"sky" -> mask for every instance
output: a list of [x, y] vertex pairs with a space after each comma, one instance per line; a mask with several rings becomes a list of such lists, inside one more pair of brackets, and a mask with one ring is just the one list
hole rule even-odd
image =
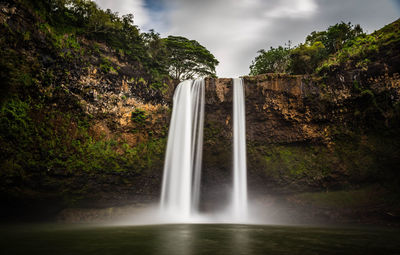
[[124, 14], [130, 13], [134, 14], [134, 23], [144, 32], [153, 29], [164, 37], [170, 35], [183, 36], [187, 38], [196, 40], [205, 47], [221, 62], [217, 67], [217, 77], [237, 77], [249, 74], [249, 67], [252, 61], [257, 55], [258, 50], [283, 45], [290, 40], [294, 46], [304, 42], [305, 37], [313, 31], [320, 31], [342, 21], [360, 25], [366, 32], [370, 33], [400, 18], [400, 0], [94, 0], [100, 7]]

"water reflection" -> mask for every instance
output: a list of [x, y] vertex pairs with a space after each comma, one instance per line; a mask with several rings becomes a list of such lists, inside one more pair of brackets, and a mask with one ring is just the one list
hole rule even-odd
[[213, 255], [224, 254], [247, 254], [322, 254], [326, 255], [335, 254], [400, 254], [400, 231], [395, 228], [357, 228], [353, 229], [334, 227], [278, 226], [217, 224], [183, 224], [179, 225], [162, 225], [123, 227], [82, 227], [41, 225], [34, 227], [6, 227], [0, 228], [0, 240], [1, 254], [35, 254], [48, 255], [95, 254], [99, 255], [128, 254], [155, 254], [182, 255], [209, 254]]
[[156, 250], [156, 254], [166, 254], [170, 255], [174, 254], [178, 255], [183, 254], [189, 254], [187, 255], [193, 254], [193, 241], [196, 237], [196, 232], [191, 225], [164, 225], [158, 232], [159, 241], [158, 244], [160, 244], [157, 251]]
[[232, 237], [231, 243], [232, 247], [232, 253], [229, 254], [249, 254], [249, 241], [250, 243], [249, 236], [249, 229], [250, 228], [239, 225], [234, 227], [233, 231], [231, 231]]
[[212, 224], [208, 225], [198, 224], [189, 224], [187, 225], [165, 225], [158, 230], [157, 235], [158, 239], [157, 242], [159, 245], [156, 249], [155, 254], [183, 254], [188, 255], [197, 254], [247, 254], [251, 250], [249, 246], [250, 243], [249, 228], [245, 226], [237, 225], [218, 225]]

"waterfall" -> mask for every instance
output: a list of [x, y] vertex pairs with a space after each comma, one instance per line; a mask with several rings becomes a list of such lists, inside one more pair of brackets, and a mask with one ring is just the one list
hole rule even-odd
[[205, 90], [204, 79], [192, 81], [190, 80], [182, 82], [177, 86], [173, 99], [173, 108], [168, 137], [167, 148], [165, 159], [161, 198], [161, 212], [181, 219], [188, 219], [198, 212], [198, 206], [200, 194], [201, 165], [202, 161], [203, 134]]
[[245, 220], [247, 216], [247, 177], [246, 154], [246, 138], [245, 115], [245, 106], [243, 80], [238, 78], [233, 79], [233, 183], [232, 202], [233, 218], [239, 220]]
[[[193, 216], [197, 215], [199, 211], [200, 186], [202, 159], [204, 114], [205, 96], [205, 81], [202, 79], [194, 81], [190, 80], [182, 82], [177, 86], [173, 99], [173, 108], [168, 137], [167, 149], [165, 158], [160, 207], [162, 214], [172, 218], [179, 219], [180, 221], [193, 220]], [[242, 79], [233, 79], [233, 186], [231, 212], [227, 217], [233, 216], [233, 221], [245, 221], [247, 217], [247, 183], [246, 150], [245, 109], [244, 89]]]

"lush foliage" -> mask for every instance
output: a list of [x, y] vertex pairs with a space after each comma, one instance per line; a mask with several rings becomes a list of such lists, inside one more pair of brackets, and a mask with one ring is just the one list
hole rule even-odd
[[70, 33], [85, 37], [92, 40], [105, 43], [115, 51], [119, 53], [120, 57], [128, 61], [134, 66], [140, 68], [144, 77], [151, 83], [159, 83], [168, 76], [168, 63], [166, 63], [165, 48], [159, 35], [152, 30], [147, 33], [140, 33], [139, 29], [134, 23], [134, 16], [131, 14], [120, 16], [109, 9], [105, 10], [99, 9], [95, 2], [87, 0], [43, 0], [41, 1], [35, 1], [36, 9], [41, 10], [42, 15], [45, 16], [51, 26], [61, 34]]
[[347, 42], [341, 50], [335, 54], [329, 56], [329, 58], [323, 61], [321, 65], [317, 68], [317, 72], [321, 72], [330, 68], [330, 67], [339, 65], [347, 62], [351, 60], [355, 63], [355, 67], [363, 69], [366, 69], [371, 62], [376, 60], [377, 56], [385, 57], [385, 54], [392, 55], [397, 53], [400, 43], [400, 20], [399, 20], [387, 25], [383, 28], [369, 35], [363, 34]]
[[345, 128], [341, 127], [334, 127], [335, 133], [332, 137], [335, 142], [329, 149], [326, 145], [308, 144], [297, 144], [283, 145], [271, 144], [267, 145], [263, 144], [249, 144], [248, 148], [249, 166], [256, 171], [262, 171], [261, 175], [268, 176], [270, 181], [275, 181], [294, 186], [299, 185], [304, 185], [304, 181], [310, 186], [329, 189], [334, 188], [339, 188], [338, 185], [346, 186], [356, 183], [360, 184], [370, 182], [387, 183], [399, 181], [397, 168], [398, 162], [400, 162], [399, 150], [400, 146], [399, 141], [392, 138], [397, 136], [398, 129], [387, 131], [376, 132], [360, 135], [363, 131], [359, 130], [352, 132]]
[[288, 46], [284, 47], [280, 46], [276, 48], [271, 47], [270, 50], [266, 51], [262, 49], [258, 51], [259, 55], [255, 59], [250, 67], [250, 75], [254, 75], [268, 73], [283, 73], [287, 72], [289, 66], [290, 60], [290, 41]]
[[162, 40], [159, 34], [152, 30], [146, 33], [141, 33], [138, 28], [134, 23], [134, 16], [131, 14], [120, 16], [109, 9], [105, 10], [100, 9], [94, 1], [86, 0], [39, 0], [41, 1], [27, 2], [45, 18], [50, 26], [60, 35], [70, 34], [105, 43], [121, 56], [120, 57], [128, 61], [142, 72], [141, 76], [146, 79], [148, 84], [156, 84], [156, 88], [162, 88], [162, 80], [168, 79], [170, 74], [174, 79], [186, 79], [193, 78], [197, 76], [215, 76], [215, 67], [218, 63], [214, 56], [203, 46], [196, 41], [187, 39], [182, 37], [177, 37], [171, 36]]
[[178, 36], [170, 36], [167, 38], [163, 39], [166, 45], [168, 54], [169, 71], [171, 76], [175, 79], [180, 80], [192, 79], [197, 76], [210, 76], [215, 77], [215, 67], [220, 63], [216, 59], [204, 46], [200, 45], [197, 41]]
[[317, 42], [321, 42], [324, 46], [326, 48], [327, 54], [332, 54], [340, 50], [349, 42], [353, 40], [359, 36], [364, 34], [362, 29], [360, 25], [356, 25], [354, 26], [350, 23], [346, 23], [342, 22], [335, 25], [331, 26], [325, 31], [321, 31], [317, 32], [315, 31], [308, 35], [306, 39], [306, 44], [309, 45], [315, 44]]
[[0, 31], [2, 35], [0, 39], [0, 77], [2, 81], [0, 112], [0, 193], [25, 196], [32, 190], [37, 191], [32, 196], [41, 192], [52, 192], [56, 196], [84, 193], [89, 185], [95, 186], [111, 176], [116, 183], [122, 181], [130, 186], [134, 175], [154, 175], [153, 169], [161, 169], [166, 138], [162, 131], [150, 134], [151, 130], [146, 130], [147, 113], [137, 108], [132, 114], [132, 134], [142, 137], [135, 142], [117, 134], [108, 137], [97, 134], [93, 128], [95, 120], [110, 118], [106, 108], [103, 115], [99, 114], [93, 116], [82, 111], [90, 95], [89, 89], [79, 87], [79, 77], [88, 77], [95, 70], [98, 80], [108, 80], [98, 85], [99, 92], [94, 99], [98, 101], [104, 91], [113, 91], [115, 83], [128, 80], [125, 84], [136, 97], [140, 98], [142, 94], [151, 95], [164, 90], [164, 79], [169, 79], [165, 44], [158, 34], [153, 31], [141, 33], [133, 23], [133, 15], [119, 16], [109, 10], [100, 10], [93, 1], [81, 0], [41, 0], [37, 1], [17, 0], [10, 0], [3, 13], [10, 14], [0, 18]]
[[[47, 189], [53, 185], [60, 185], [55, 177], [94, 176], [98, 178], [109, 173], [127, 173], [141, 174], [161, 165], [166, 141], [165, 138], [153, 138], [131, 147], [122, 140], [94, 139], [90, 132], [90, 120], [87, 116], [61, 112], [33, 102], [23, 102], [17, 99], [12, 99], [2, 106], [0, 112], [0, 144], [2, 151], [0, 158], [0, 177], [3, 189], [7, 189], [9, 185], [26, 185], [26, 189], [34, 185], [39, 189]], [[71, 188], [67, 183], [62, 183], [65, 188], [64, 192], [69, 192]], [[38, 178], [42, 179], [41, 183], [30, 183]], [[84, 181], [80, 188], [87, 186]]]
[[329, 27], [326, 31], [315, 31], [306, 37], [305, 43], [303, 43], [293, 48], [280, 46], [276, 48], [271, 47], [269, 51], [260, 50], [258, 55], [252, 63], [250, 67], [250, 75], [256, 75], [266, 73], [281, 73], [304, 74], [308, 74], [312, 73], [320, 66], [323, 61], [328, 59], [330, 56], [339, 52], [344, 48], [352, 44], [357, 40], [365, 35], [359, 24], [354, 26], [350, 23], [346, 23], [342, 22]]
[[326, 49], [323, 43], [319, 41], [317, 41], [310, 45], [306, 44], [301, 44], [297, 47], [292, 50], [290, 54], [290, 61], [288, 71], [289, 69], [292, 73], [299, 74], [306, 74], [313, 73], [318, 66], [322, 60], [326, 58]]

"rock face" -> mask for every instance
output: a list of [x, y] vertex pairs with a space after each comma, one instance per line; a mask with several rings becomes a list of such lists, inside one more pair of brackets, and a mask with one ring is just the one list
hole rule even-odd
[[[378, 130], [396, 130], [395, 119], [375, 108], [364, 106], [375, 99], [365, 98], [365, 93], [371, 93], [377, 98], [386, 93], [390, 94], [391, 105], [396, 105], [400, 100], [399, 78], [397, 73], [382, 75], [369, 79], [367, 92], [355, 91], [354, 84], [367, 82], [361, 79], [362, 75], [354, 75], [356, 71], [347, 71], [330, 77], [329, 85], [314, 77], [279, 74], [270, 74], [253, 77], [244, 77], [246, 100], [246, 125], [248, 156], [249, 180], [250, 188], [256, 191], [284, 193], [298, 191], [328, 189], [341, 187], [355, 183], [362, 183], [371, 176], [371, 168], [381, 169], [379, 160], [375, 160], [374, 153], [385, 153], [383, 147], [375, 144], [376, 128], [370, 129], [365, 116], [374, 116]], [[220, 196], [228, 196], [231, 177], [232, 142], [232, 79], [206, 79], [206, 104], [204, 162], [204, 173], [203, 180], [208, 199]], [[399, 160], [397, 156], [389, 152], [391, 160]], [[389, 137], [380, 137], [384, 140]]]
[[[358, 80], [352, 77], [353, 73], [349, 72], [344, 75], [338, 75], [338, 79], [330, 82], [336, 83], [328, 89], [322, 82], [307, 76], [279, 74], [270, 74], [251, 77], [247, 76], [243, 77], [245, 86], [247, 135], [247, 141], [252, 143], [275, 144], [306, 143], [305, 142], [328, 144], [331, 138], [327, 127], [332, 124], [340, 124], [347, 125], [353, 121], [351, 117], [355, 110], [350, 108], [354, 105], [354, 101], [359, 100], [358, 95], [354, 95], [351, 87]], [[217, 122], [228, 131], [220, 134], [227, 139], [231, 137], [230, 127], [232, 107], [232, 79], [206, 79], [206, 91], [207, 117], [206, 122]], [[399, 77], [396, 72], [392, 77], [382, 76], [374, 79], [371, 87], [375, 88], [375, 93], [390, 91], [391, 95], [391, 101], [395, 104], [400, 101], [399, 92], [400, 94]]]
[[[324, 128], [329, 116], [322, 116], [331, 113], [324, 112], [314, 115], [317, 106], [310, 101], [310, 97], [314, 97], [319, 96], [320, 91], [319, 87], [310, 80], [303, 76], [299, 76], [279, 74], [271, 74], [252, 77], [243, 77], [245, 86], [247, 141], [251, 143], [274, 144], [302, 143], [303, 142], [319, 142], [323, 143], [327, 140]], [[206, 123], [218, 123], [226, 132], [222, 131], [221, 136], [229, 140], [232, 135], [231, 129], [232, 101], [232, 79], [206, 79], [206, 115], [207, 113]]]
[[301, 76], [277, 75], [267, 75], [258, 77], [245, 77], [244, 81], [246, 85], [246, 107], [248, 132], [247, 130], [248, 141], [262, 143], [290, 143], [316, 141], [323, 141], [324, 137], [323, 132], [323, 126], [314, 121], [310, 108], [307, 104], [305, 97], [310, 94], [319, 92], [316, 87], [311, 87], [309, 83]]

